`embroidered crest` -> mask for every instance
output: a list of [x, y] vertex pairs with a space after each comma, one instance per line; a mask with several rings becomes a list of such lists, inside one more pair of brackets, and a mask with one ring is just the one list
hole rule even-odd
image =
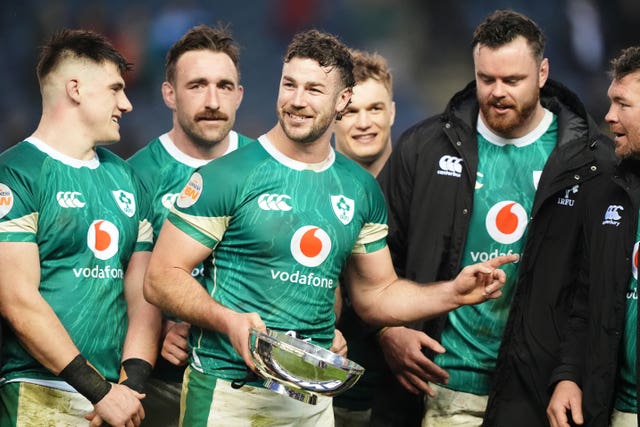
[[131, 218], [135, 214], [136, 208], [135, 199], [133, 194], [123, 190], [118, 190], [114, 191], [111, 191], [117, 204], [124, 214]]
[[331, 201], [333, 210], [339, 220], [345, 225], [349, 224], [353, 218], [355, 201], [343, 195], [338, 195], [336, 196], [331, 196]]

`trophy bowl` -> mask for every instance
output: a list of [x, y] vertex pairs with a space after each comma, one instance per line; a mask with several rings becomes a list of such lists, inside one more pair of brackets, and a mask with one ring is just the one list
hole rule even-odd
[[317, 395], [334, 396], [351, 388], [364, 373], [364, 368], [354, 362], [335, 353], [321, 347], [278, 331], [267, 329], [265, 333], [251, 327], [250, 331], [249, 342], [252, 359], [261, 375], [266, 379], [265, 386], [269, 389], [310, 404], [316, 404]]

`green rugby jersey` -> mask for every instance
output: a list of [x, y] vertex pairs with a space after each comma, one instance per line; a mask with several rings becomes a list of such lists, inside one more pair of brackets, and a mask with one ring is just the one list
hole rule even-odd
[[[33, 242], [39, 246], [41, 277], [39, 292], [52, 308], [83, 355], [110, 381], [118, 381], [122, 350], [128, 323], [124, 293], [124, 276], [130, 257], [134, 251], [149, 251], [152, 247], [152, 230], [147, 218], [150, 206], [133, 171], [123, 160], [104, 148], [98, 148], [94, 159], [87, 161], [76, 160], [54, 150], [38, 139], [31, 137], [0, 155], [0, 242]], [[9, 381], [23, 381], [45, 383], [57, 388], [70, 389], [67, 385], [32, 358], [20, 344], [14, 334], [10, 333], [5, 337], [0, 384]]]
[[[214, 251], [205, 262], [205, 283], [210, 295], [221, 304], [239, 312], [258, 312], [268, 328], [283, 331], [293, 331], [326, 348], [330, 348], [335, 328], [334, 301], [338, 277], [348, 256], [353, 253], [369, 253], [385, 247], [387, 230], [385, 202], [378, 184], [368, 172], [344, 156], [333, 151], [325, 161], [317, 164], [306, 164], [288, 158], [276, 150], [266, 137], [262, 136], [257, 144], [251, 144], [201, 168], [194, 174], [177, 200], [168, 218], [176, 226]], [[229, 380], [244, 377], [246, 370], [243, 362], [224, 334], [192, 326], [189, 341], [192, 349], [190, 361], [194, 369]]]
[[[498, 255], [512, 253], [520, 254], [524, 245], [526, 229], [539, 178], [546, 162], [557, 142], [557, 126], [556, 117], [545, 109], [545, 117], [539, 126], [529, 134], [521, 138], [507, 140], [494, 134], [478, 118], [478, 153], [479, 159], [473, 209], [462, 261], [462, 267], [487, 260]], [[500, 298], [477, 305], [464, 306], [449, 313], [447, 325], [443, 331], [441, 342], [448, 352], [436, 356], [435, 362], [449, 372], [450, 376], [447, 387], [463, 392], [485, 395], [490, 392], [490, 377], [494, 369], [503, 332], [505, 326], [516, 281], [518, 264], [513, 263], [501, 267], [508, 276]]]
[[[187, 155], [178, 149], [170, 138], [168, 134], [162, 134], [136, 153], [127, 161], [134, 169], [151, 198], [152, 202], [151, 220], [153, 227], [155, 240], [175, 200], [195, 170], [209, 162], [209, 160], [198, 159]], [[229, 146], [224, 155], [255, 141], [232, 130], [229, 134]]]
[[638, 292], [637, 288], [638, 282], [639, 249], [640, 243], [640, 225], [636, 237], [636, 242], [634, 246], [632, 260], [632, 274], [626, 298], [626, 308], [625, 327], [620, 348], [620, 359], [617, 385], [616, 390], [615, 408], [620, 411], [624, 412], [633, 413], [637, 413], [637, 386], [636, 351], [638, 296]]

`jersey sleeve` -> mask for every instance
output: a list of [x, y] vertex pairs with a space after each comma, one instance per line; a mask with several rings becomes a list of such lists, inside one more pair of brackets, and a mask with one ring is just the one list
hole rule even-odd
[[22, 176], [16, 171], [5, 164], [0, 164], [0, 241], [7, 242], [36, 242], [36, 234], [38, 230], [38, 223], [39, 209], [36, 202], [37, 198], [33, 193], [32, 184], [37, 177], [31, 177], [34, 179], [28, 179], [28, 177]]
[[366, 212], [364, 223], [352, 250], [352, 253], [370, 253], [380, 250], [386, 246], [386, 237], [388, 232], [386, 207], [383, 195], [379, 186], [375, 180], [372, 178], [365, 181], [365, 192], [367, 199], [368, 212]]
[[153, 212], [152, 208], [151, 193], [147, 191], [140, 179], [134, 174], [132, 176], [136, 188], [138, 203], [140, 211], [139, 217], [138, 232], [134, 251], [151, 251], [153, 247], [153, 229], [151, 219]]
[[236, 187], [225, 174], [217, 170], [213, 163], [206, 165], [194, 172], [178, 197], [168, 217], [169, 221], [179, 229], [207, 247], [214, 248], [221, 241], [233, 214]]

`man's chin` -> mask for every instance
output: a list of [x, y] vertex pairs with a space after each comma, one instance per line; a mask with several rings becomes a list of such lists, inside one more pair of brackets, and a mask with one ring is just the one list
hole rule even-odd
[[96, 142], [95, 146], [106, 146], [115, 144], [119, 142], [120, 141], [120, 137], [119, 137], [116, 139], [108, 140], [104, 141], [100, 141]]

